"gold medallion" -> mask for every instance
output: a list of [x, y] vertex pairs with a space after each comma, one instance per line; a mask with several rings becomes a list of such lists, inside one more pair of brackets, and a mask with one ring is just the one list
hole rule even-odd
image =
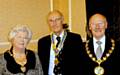
[[104, 73], [104, 68], [100, 66], [96, 66], [98, 67], [95, 67], [94, 72], [96, 75], [103, 75]]
[[25, 66], [21, 66], [20, 68], [22, 72], [25, 72], [26, 71], [26, 67]]
[[54, 61], [54, 62], [56, 66], [59, 62], [58, 57], [57, 59], [56, 57]]

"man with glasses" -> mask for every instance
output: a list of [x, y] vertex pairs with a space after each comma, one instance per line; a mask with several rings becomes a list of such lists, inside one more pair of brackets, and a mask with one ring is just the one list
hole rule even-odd
[[119, 54], [115, 40], [111, 38], [107, 35], [107, 32], [105, 35], [105, 32], [108, 26], [108, 23], [106, 17], [104, 15], [97, 13], [93, 15], [92, 15], [89, 20], [89, 30], [91, 31], [92, 37], [86, 41], [85, 48], [85, 55], [84, 53], [85, 57], [84, 58], [86, 62], [84, 62], [85, 66], [84, 64], [84, 72], [85, 74], [83, 75], [116, 75], [120, 74], [119, 72], [118, 74], [118, 71], [116, 67], [120, 68], [119, 67], [119, 63], [120, 64], [119, 60], [120, 58], [117, 56], [119, 56], [118, 52]]
[[38, 41], [38, 54], [40, 58], [41, 61], [44, 74], [45, 75], [83, 75], [81, 69], [82, 71], [81, 67], [82, 69], [81, 61], [81, 57], [82, 43], [81, 36], [77, 34], [69, 32], [65, 29], [63, 27], [64, 18], [62, 13], [60, 11], [56, 10], [53, 11], [48, 14], [47, 20], [50, 28], [50, 29], [52, 33], [49, 35], [42, 38]]

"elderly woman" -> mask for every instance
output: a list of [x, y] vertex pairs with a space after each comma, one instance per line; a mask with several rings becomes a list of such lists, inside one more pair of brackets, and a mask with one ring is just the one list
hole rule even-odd
[[16, 26], [10, 31], [9, 36], [9, 40], [11, 43], [11, 49], [6, 51], [4, 54], [0, 56], [0, 75], [43, 75], [43, 73], [39, 59], [36, 53], [31, 50], [27, 49], [26, 48], [26, 47], [31, 39], [32, 37], [32, 33], [31, 31], [27, 26], [23, 25], [18, 25], [20, 26]]

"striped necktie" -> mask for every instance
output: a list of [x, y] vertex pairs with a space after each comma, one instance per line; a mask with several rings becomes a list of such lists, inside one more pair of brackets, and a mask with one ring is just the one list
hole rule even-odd
[[102, 42], [100, 41], [95, 42], [98, 44], [97, 50], [96, 51], [96, 55], [97, 59], [100, 59], [102, 56], [102, 50], [101, 46]]

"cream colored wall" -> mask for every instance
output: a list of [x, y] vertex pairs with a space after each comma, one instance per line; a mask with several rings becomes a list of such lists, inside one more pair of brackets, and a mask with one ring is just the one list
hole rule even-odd
[[[50, 10], [50, 0], [0, 0], [0, 32], [0, 53], [2, 53], [8, 49], [10, 48], [10, 44], [7, 39], [8, 32], [10, 31], [11, 27], [12, 27], [17, 24], [27, 24], [32, 29], [33, 33], [33, 37], [29, 45], [28, 44], [28, 48], [33, 49], [31, 50], [37, 51], [37, 43], [38, 39], [50, 33], [48, 26], [46, 22], [46, 16]], [[81, 34], [82, 38], [85, 38], [86, 36], [85, 28], [86, 22], [85, 4], [85, 0], [53, 0], [53, 9], [57, 9], [61, 11], [63, 14], [65, 18], [65, 23], [68, 23], [69, 25], [69, 18], [70, 20], [69, 12], [68, 7], [69, 9], [69, 1], [71, 1], [71, 21], [72, 19], [71, 23], [72, 23], [70, 27], [71, 27], [71, 31]]]
[[65, 18], [64, 21], [66, 23], [68, 23], [68, 17], [69, 19], [68, 11], [69, 13], [68, 8], [68, 0], [63, 0], [65, 1], [61, 0], [53, 0], [53, 2], [54, 6], [53, 4], [54, 7], [52, 8], [58, 10], [62, 12]]
[[[54, 2], [54, 9], [56, 9], [60, 10], [63, 14], [65, 18], [65, 23], [69, 24], [69, 18], [71, 18], [71, 24], [70, 28], [71, 26], [71, 31], [76, 33], [80, 34], [83, 40], [87, 39], [86, 38], [86, 28], [85, 30], [86, 24], [86, 11], [85, 0], [64, 0], [65, 1], [61, 0], [53, 0]], [[69, 16], [70, 10], [68, 9], [71, 9], [71, 17]], [[71, 6], [69, 5], [70, 1], [71, 1]]]
[[86, 9], [84, 8], [86, 8], [85, 4], [85, 0], [72, 0], [72, 31], [80, 34], [83, 40], [87, 39], [86, 38], [86, 28], [85, 30], [86, 26]]
[[48, 27], [46, 23], [46, 16], [47, 14], [50, 10], [50, 1], [48, 0], [0, 0], [0, 33], [1, 31], [0, 36], [0, 52], [4, 52], [5, 50], [9, 48], [10, 45], [9, 44], [7, 40], [7, 36], [9, 31], [11, 28], [12, 27], [17, 24], [25, 24], [30, 25], [28, 26], [32, 29], [33, 33], [33, 36], [31, 44], [29, 44], [28, 48], [35, 49], [36, 49], [37, 45], [36, 43], [38, 39], [39, 38], [49, 33]]

